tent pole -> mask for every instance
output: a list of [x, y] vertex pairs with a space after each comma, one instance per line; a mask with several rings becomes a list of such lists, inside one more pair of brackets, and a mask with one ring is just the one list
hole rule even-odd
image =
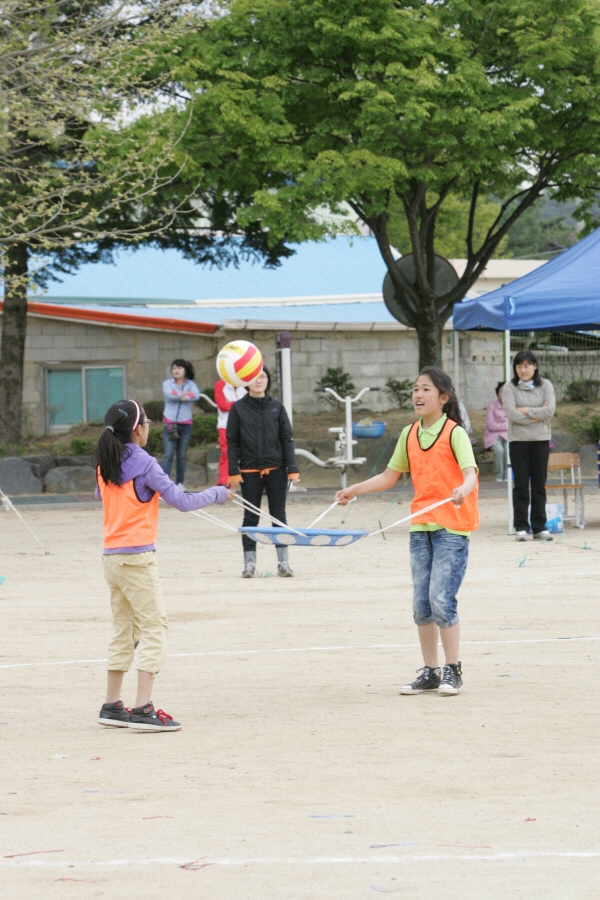
[[[506, 445], [507, 463], [507, 487], [508, 535], [514, 534], [512, 494], [513, 482], [508, 440]], [[510, 329], [505, 329], [504, 351], [505, 349], [504, 358], [505, 382], [510, 381], [510, 374], [511, 370], [510, 365]]]

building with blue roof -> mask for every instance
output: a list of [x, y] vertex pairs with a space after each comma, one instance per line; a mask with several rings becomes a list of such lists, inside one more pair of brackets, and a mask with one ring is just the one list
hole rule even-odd
[[[113, 400], [132, 395], [144, 402], [161, 397], [161, 385], [174, 358], [183, 357], [194, 363], [200, 388], [210, 387], [216, 379], [214, 361], [219, 348], [229, 339], [246, 338], [260, 346], [268, 366], [275, 370], [276, 332], [291, 332], [294, 408], [307, 411], [316, 407], [314, 387], [328, 367], [340, 367], [349, 372], [358, 388], [368, 385], [383, 388], [389, 376], [401, 380], [414, 377], [419, 362], [415, 332], [396, 321], [387, 310], [381, 294], [385, 268], [373, 237], [337, 237], [295, 246], [296, 253], [273, 269], [248, 261], [224, 269], [197, 265], [174, 251], [141, 248], [115, 252], [114, 264], [87, 264], [51, 283], [47, 292], [32, 294], [29, 305], [24, 402], [30, 426], [38, 433], [65, 428], [78, 421], [97, 421]], [[375, 410], [388, 408], [390, 400], [383, 390], [369, 401]], [[449, 365], [453, 349], [446, 347], [444, 362]]]

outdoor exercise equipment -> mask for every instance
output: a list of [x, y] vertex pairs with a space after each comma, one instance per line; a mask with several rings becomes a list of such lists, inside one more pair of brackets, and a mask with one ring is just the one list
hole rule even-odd
[[379, 391], [380, 387], [365, 387], [355, 397], [347, 396], [343, 398], [338, 395], [336, 391], [329, 387], [316, 388], [314, 392], [324, 392], [328, 393], [345, 406], [345, 426], [328, 428], [329, 432], [336, 435], [334, 456], [324, 461], [317, 457], [309, 451], [299, 448], [295, 450], [296, 455], [305, 457], [320, 467], [340, 469], [340, 489], [346, 488], [347, 483], [347, 472], [350, 467], [357, 468], [366, 461], [365, 457], [353, 457], [353, 446], [357, 443], [352, 436], [352, 405], [358, 402], [367, 391]]

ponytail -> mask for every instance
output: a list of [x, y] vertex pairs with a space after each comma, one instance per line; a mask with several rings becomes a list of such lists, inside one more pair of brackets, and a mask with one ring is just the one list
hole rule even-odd
[[454, 387], [450, 378], [442, 369], [434, 366], [426, 366], [418, 373], [428, 377], [434, 385], [440, 394], [448, 394], [448, 400], [443, 406], [442, 411], [452, 420], [462, 427], [464, 427], [460, 411], [459, 402]]
[[96, 461], [99, 468], [101, 477], [106, 484], [120, 485], [122, 481], [121, 463], [129, 456], [130, 452], [125, 445], [131, 441], [132, 433], [137, 426], [144, 423], [146, 419], [144, 410], [133, 400], [121, 400], [111, 406], [104, 417], [105, 428], [100, 437], [96, 452]]

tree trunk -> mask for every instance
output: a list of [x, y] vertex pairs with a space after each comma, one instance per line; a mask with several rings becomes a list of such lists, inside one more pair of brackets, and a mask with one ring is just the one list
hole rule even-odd
[[4, 277], [5, 283], [3, 312], [2, 317], [2, 336], [0, 348], [0, 443], [4, 445], [17, 445], [22, 442], [23, 428], [23, 399], [24, 359], [27, 318], [27, 294], [28, 248], [25, 243], [18, 243], [9, 247], [6, 252], [7, 260]]
[[419, 348], [419, 370], [427, 365], [436, 366], [443, 368], [442, 357], [442, 344], [443, 324], [440, 320], [435, 303], [433, 293], [431, 298], [422, 298], [416, 326]]

